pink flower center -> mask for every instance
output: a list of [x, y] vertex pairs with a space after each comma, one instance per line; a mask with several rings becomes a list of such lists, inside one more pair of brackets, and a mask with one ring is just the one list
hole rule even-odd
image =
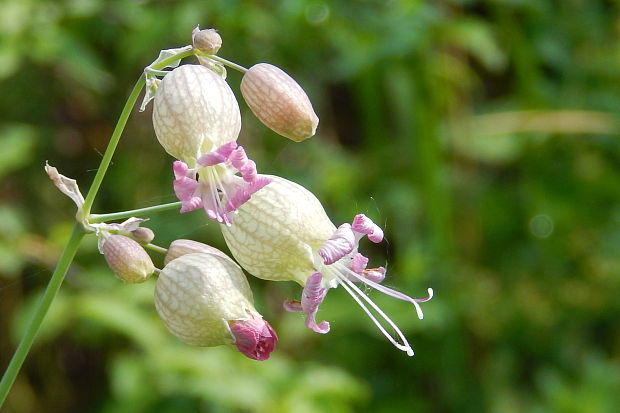
[[181, 213], [188, 212], [203, 207], [209, 218], [217, 222], [229, 225], [232, 221], [230, 213], [236, 210], [239, 206], [248, 201], [253, 194], [272, 181], [268, 178], [257, 174], [256, 165], [252, 160], [248, 158], [243, 148], [233, 141], [203, 155], [198, 159], [196, 168], [191, 169], [183, 161], [174, 161], [173, 168], [175, 178], [173, 185], [177, 198], [182, 202]]

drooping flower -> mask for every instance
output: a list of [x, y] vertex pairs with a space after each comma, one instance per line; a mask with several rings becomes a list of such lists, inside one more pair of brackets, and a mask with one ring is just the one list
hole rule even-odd
[[278, 338], [274, 330], [254, 308], [252, 293], [245, 277], [237, 264], [221, 252], [217, 254], [201, 252], [186, 254], [172, 260], [165, 266], [158, 277], [155, 293], [155, 304], [157, 312], [170, 332], [187, 344], [201, 346], [215, 346], [229, 344], [234, 344], [238, 350], [248, 357], [257, 360], [266, 360], [274, 349]]
[[[424, 317], [419, 303], [427, 301], [433, 296], [430, 288], [428, 298], [416, 299], [380, 284], [385, 275], [385, 267], [367, 269], [368, 259], [357, 251], [359, 242], [365, 235], [373, 242], [382, 242], [383, 231], [363, 214], [357, 215], [351, 224], [344, 224], [337, 228], [331, 222], [317, 198], [302, 186], [277, 176], [267, 176], [273, 182], [253, 195], [251, 199], [239, 207], [233, 225], [221, 227], [225, 240], [235, 259], [245, 270], [259, 278], [270, 280], [293, 280], [304, 287], [301, 300], [284, 302], [284, 308], [289, 311], [300, 311], [307, 314], [306, 323], [307, 327], [318, 333], [328, 333], [329, 322], [316, 323], [316, 313], [329, 288], [341, 286], [350, 294], [388, 339], [399, 349], [413, 356], [413, 351], [404, 335], [396, 325], [355, 283], [360, 283], [393, 297], [413, 304], [420, 319]], [[386, 329], [385, 323], [396, 332], [396, 339]]]
[[184, 65], [173, 70], [165, 76], [155, 95], [153, 122], [158, 139], [167, 152], [178, 159], [173, 164], [175, 194], [182, 203], [181, 213], [203, 208], [210, 219], [227, 224], [231, 223], [229, 213], [233, 211], [259, 189], [269, 183], [268, 179], [258, 176], [255, 163], [247, 157], [243, 147], [237, 145], [236, 140], [240, 130], [240, 114], [237, 102], [227, 83], [213, 71], [198, 65]]

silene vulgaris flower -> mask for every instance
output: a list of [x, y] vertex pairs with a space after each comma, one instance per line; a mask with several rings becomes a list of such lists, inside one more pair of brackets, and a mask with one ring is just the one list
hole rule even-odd
[[254, 308], [252, 293], [248, 283], [240, 267], [223, 253], [211, 247], [197, 248], [193, 245], [182, 245], [171, 246], [175, 255], [184, 254], [169, 261], [158, 276], [155, 293], [155, 304], [157, 312], [169, 331], [187, 344], [199, 346], [216, 346], [230, 344], [235, 345], [239, 351], [248, 357], [257, 360], [267, 360], [274, 349], [278, 338], [272, 327]]
[[[414, 353], [405, 336], [391, 318], [360, 289], [359, 284], [372, 288], [390, 296], [413, 304], [419, 318], [424, 318], [419, 304], [432, 298], [432, 289], [428, 289], [428, 297], [419, 299], [410, 297], [381, 284], [385, 276], [385, 267], [367, 268], [368, 258], [358, 252], [358, 244], [365, 235], [374, 243], [382, 242], [383, 232], [371, 219], [362, 214], [357, 215], [352, 222], [343, 224], [337, 228], [331, 222], [317, 198], [302, 186], [277, 176], [266, 176], [272, 182], [256, 193], [239, 208], [233, 224], [220, 226], [227, 244], [233, 256], [244, 269], [258, 278], [270, 280], [293, 280], [303, 286], [301, 299], [284, 302], [284, 308], [289, 311], [306, 313], [306, 326], [316, 332], [323, 334], [329, 332], [330, 326], [327, 321], [316, 322], [317, 311], [329, 288], [340, 286], [344, 288], [394, 346], [410, 355]], [[386, 324], [396, 333], [396, 337], [389, 333]]]
[[182, 203], [181, 213], [203, 208], [209, 218], [221, 223], [230, 224], [230, 213], [249, 198], [253, 193], [269, 183], [269, 178], [257, 176], [255, 163], [248, 158], [243, 148], [236, 143], [241, 125], [238, 103], [231, 89], [222, 77], [213, 71], [200, 65], [183, 65], [169, 72], [161, 82], [154, 98], [153, 123], [157, 138], [167, 152], [179, 160], [173, 164], [175, 194]]

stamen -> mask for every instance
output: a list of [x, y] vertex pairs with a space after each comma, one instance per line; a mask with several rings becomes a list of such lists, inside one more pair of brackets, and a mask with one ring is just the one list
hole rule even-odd
[[[403, 333], [393, 321], [366, 295], [351, 281], [345, 276], [335, 271], [337, 277], [343, 287], [356, 302], [364, 311], [389, 341], [397, 348], [406, 352], [408, 356], [413, 356], [414, 352]], [[395, 331], [402, 344], [395, 340], [393, 336], [387, 332], [383, 326], [360, 299], [360, 297], [370, 305]]]
[[415, 308], [419, 319], [423, 319], [423, 312], [419, 304], [430, 300], [433, 295], [433, 291], [430, 287], [428, 290], [429, 296], [421, 299], [412, 298], [402, 293], [382, 285], [372, 281], [355, 273], [345, 266], [339, 263], [336, 263], [337, 269], [346, 274], [352, 276], [356, 279], [365, 284], [383, 293], [395, 298], [412, 303]]
[[[219, 195], [217, 192], [217, 183], [215, 175], [215, 171], [211, 168], [206, 169], [208, 183], [208, 187], [207, 189], [211, 198], [211, 203], [207, 204], [205, 199], [205, 210], [210, 219], [215, 220], [218, 222], [223, 222], [220, 212], [220, 204]], [[205, 198], [203, 195], [203, 201]]]
[[379, 267], [375, 268], [365, 269], [362, 274], [365, 279], [378, 283], [380, 283], [385, 279], [386, 269], [383, 267]]

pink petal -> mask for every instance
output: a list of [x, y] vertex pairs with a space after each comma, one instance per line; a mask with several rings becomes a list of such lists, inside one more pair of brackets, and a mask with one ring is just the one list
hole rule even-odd
[[383, 232], [381, 228], [374, 223], [371, 219], [367, 217], [363, 214], [359, 214], [355, 216], [353, 221], [352, 226], [353, 231], [368, 235], [368, 237], [372, 242], [377, 243], [383, 241]]
[[276, 333], [267, 321], [258, 316], [252, 314], [248, 320], [237, 320], [229, 322], [231, 330], [235, 340], [234, 344], [239, 350], [243, 354], [252, 359], [256, 360], [263, 361], [269, 358], [271, 353], [275, 348], [278, 338]]
[[368, 263], [369, 259], [363, 255], [359, 253], [356, 253], [353, 257], [350, 266], [351, 270], [359, 274], [360, 274], [365, 270]]
[[315, 319], [318, 308], [326, 296], [327, 289], [320, 286], [322, 278], [322, 274], [318, 273], [314, 273], [307, 279], [306, 284], [303, 290], [301, 304], [302, 309], [307, 315], [305, 326], [318, 333], [324, 334], [330, 331], [330, 324], [326, 321], [317, 324]]
[[229, 198], [227, 206], [227, 213], [235, 210], [244, 203], [248, 201], [252, 195], [265, 186], [271, 182], [271, 179], [263, 176], [258, 176], [253, 182], [247, 183], [236, 190], [234, 194]]
[[188, 177], [189, 171], [188, 165], [186, 163], [176, 160], [178, 161], [173, 162], [173, 172], [176, 180], [177, 179], [184, 178], [184, 177]]
[[321, 257], [326, 265], [332, 264], [351, 252], [355, 246], [355, 236], [351, 229], [351, 225], [344, 223], [334, 233], [331, 238], [327, 241], [319, 248], [318, 253]]

